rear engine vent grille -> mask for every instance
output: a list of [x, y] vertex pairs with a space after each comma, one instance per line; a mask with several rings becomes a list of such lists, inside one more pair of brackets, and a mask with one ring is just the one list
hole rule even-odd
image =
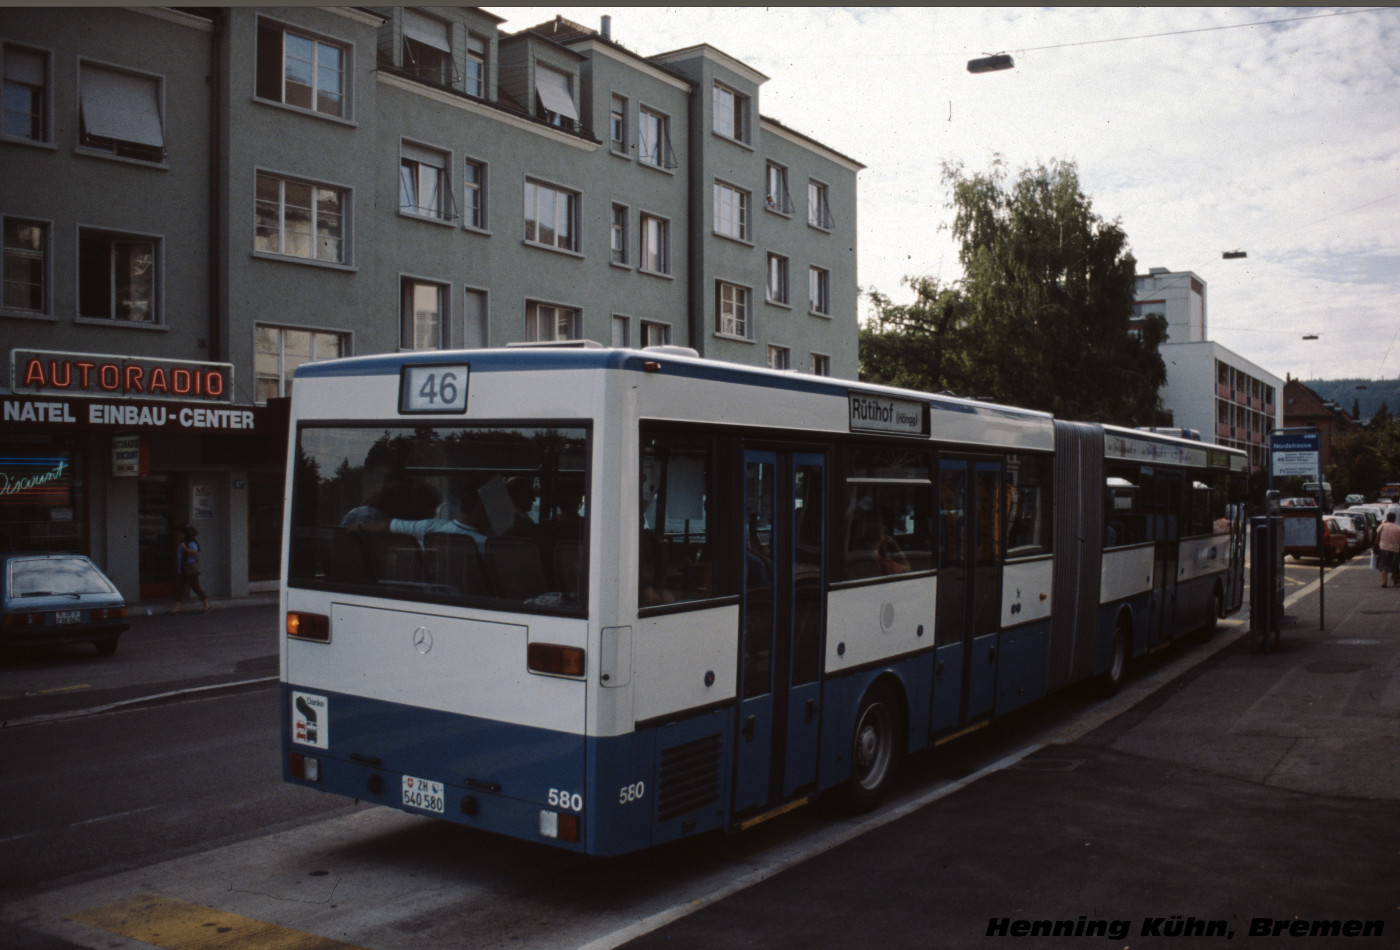
[[672, 747], [661, 752], [658, 798], [658, 821], [663, 823], [684, 814], [718, 802], [722, 744], [720, 735], [713, 735]]

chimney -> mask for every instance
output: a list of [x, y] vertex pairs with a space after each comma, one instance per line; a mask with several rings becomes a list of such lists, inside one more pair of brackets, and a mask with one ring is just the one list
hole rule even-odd
[[601, 35], [606, 40], [611, 40], [611, 19], [610, 15], [601, 15]]

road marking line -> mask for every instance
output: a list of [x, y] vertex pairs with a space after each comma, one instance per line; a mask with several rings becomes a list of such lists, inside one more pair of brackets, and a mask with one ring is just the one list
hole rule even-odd
[[365, 950], [357, 945], [154, 894], [145, 894], [116, 901], [68, 916], [69, 920], [168, 950], [290, 950]]
[[50, 714], [38, 715], [14, 720], [0, 721], [0, 729], [40, 724], [90, 716], [120, 709], [127, 707], [171, 698], [191, 696], [201, 693], [280, 681], [279, 675], [181, 689], [133, 698], [93, 707]]

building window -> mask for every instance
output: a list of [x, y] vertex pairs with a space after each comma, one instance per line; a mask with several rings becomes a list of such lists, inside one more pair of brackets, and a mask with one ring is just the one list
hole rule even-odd
[[768, 162], [766, 173], [765, 206], [768, 210], [790, 215], [793, 211], [793, 207], [788, 186], [787, 168], [772, 162]]
[[7, 43], [0, 50], [3, 68], [3, 106], [0, 112], [0, 133], [7, 136], [39, 142], [49, 142], [48, 123], [48, 55], [44, 52], [23, 48]]
[[611, 235], [611, 258], [613, 263], [623, 265], [627, 264], [627, 218], [628, 210], [626, 206], [613, 203], [612, 208]]
[[738, 189], [722, 182], [715, 181], [713, 193], [714, 215], [714, 231], [720, 235], [740, 240], [749, 240], [749, 193]]
[[451, 49], [449, 24], [413, 9], [405, 9], [403, 15], [402, 67], [419, 80], [439, 86], [451, 86], [456, 78]]
[[627, 316], [615, 314], [612, 319], [612, 327], [611, 340], [614, 347], [626, 348], [630, 346], [630, 322]]
[[808, 185], [808, 225], [826, 230], [830, 230], [834, 227], [829, 205], [828, 190], [826, 185], [811, 179]]
[[49, 254], [49, 229], [45, 223], [8, 217], [3, 222], [3, 306], [4, 310], [40, 314], [48, 312], [47, 269]]
[[526, 324], [526, 342], [543, 342], [581, 339], [580, 313], [577, 309], [531, 301], [527, 303]]
[[461, 346], [469, 350], [489, 347], [489, 321], [487, 303], [487, 293], [482, 290], [467, 288], [464, 292], [463, 335]]
[[669, 221], [652, 215], [642, 214], [641, 219], [642, 269], [649, 273], [670, 275], [671, 269], [669, 238]]
[[830, 276], [828, 270], [812, 266], [809, 270], [809, 309], [813, 314], [828, 315], [830, 311]]
[[721, 335], [738, 337], [752, 339], [752, 323], [750, 317], [750, 294], [749, 289], [718, 280], [716, 287], [716, 332]]
[[345, 46], [302, 34], [265, 21], [260, 21], [258, 32], [256, 95], [261, 98], [335, 117], [348, 118], [347, 76], [348, 52]]
[[345, 225], [348, 208], [348, 197], [345, 191], [324, 185], [288, 179], [261, 172], [257, 175], [255, 210], [255, 251], [334, 263], [348, 263], [348, 252]]
[[748, 125], [749, 121], [749, 100], [728, 87], [716, 83], [713, 88], [713, 130], [720, 135], [744, 143], [749, 143]]
[[669, 117], [650, 110], [642, 106], [639, 111], [639, 158], [642, 163], [658, 168], [673, 169], [677, 166], [672, 149], [669, 131]]
[[345, 352], [345, 339], [341, 334], [262, 325], [256, 325], [254, 363], [255, 390], [254, 401], [260, 405], [273, 398], [289, 397], [292, 391], [293, 377], [296, 367], [302, 364], [341, 357]]
[[576, 226], [578, 207], [577, 194], [527, 179], [525, 186], [525, 240], [530, 243], [576, 252], [580, 249]]
[[80, 63], [80, 146], [122, 157], [154, 162], [164, 162], [165, 154], [161, 101], [161, 81], [155, 77], [99, 67], [88, 63]]
[[769, 252], [768, 260], [767, 298], [769, 302], [785, 305], [790, 304], [789, 287], [789, 261], [786, 257]]
[[830, 376], [830, 359], [827, 355], [812, 353], [809, 358], [809, 370], [811, 374], [819, 376]]
[[767, 346], [767, 360], [766, 364], [769, 369], [780, 370], [788, 370], [790, 367], [790, 350], [786, 347], [772, 345]]
[[464, 162], [463, 197], [464, 206], [463, 211], [465, 226], [484, 230], [487, 226], [486, 211], [486, 193], [487, 169], [484, 163], [469, 159]]
[[467, 94], [476, 98], [486, 98], [486, 42], [484, 38], [473, 34], [468, 34], [466, 44], [466, 53], [464, 61], [464, 89]]
[[627, 112], [628, 100], [624, 97], [614, 94], [611, 98], [610, 127], [610, 147], [614, 153], [626, 155], [628, 151], [627, 130]]
[[570, 88], [570, 79], [566, 74], [537, 64], [536, 69], [536, 114], [552, 125], [563, 128], [577, 128], [579, 117]]
[[448, 172], [450, 160], [446, 153], [405, 142], [401, 146], [400, 183], [400, 212], [447, 220], [454, 216]]
[[160, 288], [159, 271], [160, 240], [149, 237], [80, 228], [78, 267], [79, 291], [78, 316], [145, 324], [158, 324], [160, 320], [158, 293]]
[[444, 285], [405, 277], [401, 282], [401, 335], [400, 348], [406, 350], [436, 350], [446, 347], [445, 335], [447, 326], [445, 310], [448, 288]]
[[671, 340], [671, 327], [666, 324], [649, 321], [642, 321], [640, 325], [641, 347], [670, 345]]

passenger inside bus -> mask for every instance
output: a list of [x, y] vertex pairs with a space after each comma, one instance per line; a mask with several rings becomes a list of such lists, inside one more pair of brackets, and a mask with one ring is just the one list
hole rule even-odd
[[[854, 578], [879, 576], [909, 572], [910, 566], [907, 557], [894, 539], [887, 532], [884, 521], [877, 510], [856, 510], [851, 519], [847, 557], [848, 575]], [[861, 499], [868, 505], [870, 499]]]

